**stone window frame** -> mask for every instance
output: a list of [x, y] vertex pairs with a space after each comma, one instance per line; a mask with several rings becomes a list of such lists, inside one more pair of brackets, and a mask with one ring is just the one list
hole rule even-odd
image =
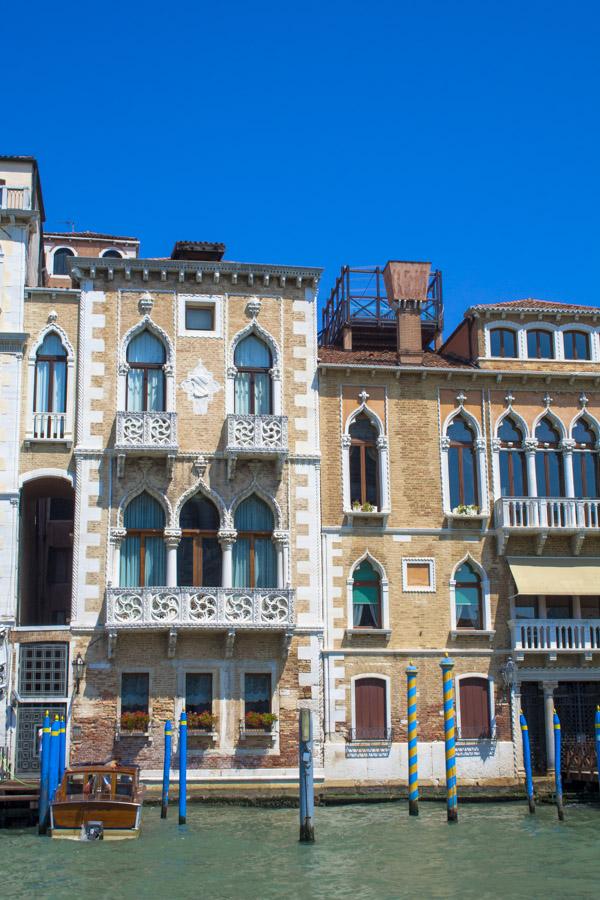
[[[441, 456], [443, 513], [449, 519], [458, 519], [471, 518], [475, 520], [488, 519], [490, 512], [489, 493], [487, 483], [486, 450], [486, 442], [482, 427], [476, 418], [464, 406], [465, 395], [458, 394], [462, 401], [446, 418], [441, 430]], [[453, 512], [451, 505], [450, 488], [449, 456], [450, 442], [447, 432], [454, 419], [463, 416], [474, 431], [474, 439], [473, 443], [476, 459], [477, 492], [479, 499], [479, 513], [467, 517]]]
[[[491, 642], [495, 632], [492, 626], [491, 606], [490, 583], [486, 572], [481, 563], [474, 559], [470, 553], [466, 553], [454, 566], [449, 581], [450, 621], [450, 632], [453, 640], [458, 637], [479, 636], [487, 636]], [[482, 620], [483, 627], [479, 629], [457, 628], [456, 611], [456, 573], [465, 562], [471, 565], [480, 577], [481, 585]]]
[[54, 274], [54, 258], [57, 251], [62, 250], [68, 250], [74, 259], [80, 256], [75, 248], [68, 245], [59, 244], [47, 250], [46, 269], [49, 277], [56, 278], [70, 279], [70, 275], [68, 273], [64, 274]]
[[[435, 559], [431, 557], [402, 557], [402, 589], [404, 593], [436, 593], [436, 576]], [[421, 586], [409, 586], [407, 580], [409, 564], [426, 564], [429, 566], [430, 578], [429, 586], [425, 587]]]
[[[389, 456], [389, 443], [384, 424], [375, 411], [368, 406], [368, 402], [364, 401], [354, 410], [350, 414], [345, 423], [341, 439], [342, 457], [342, 487], [343, 509], [344, 515], [355, 517], [374, 516], [388, 516], [391, 511], [390, 475]], [[378, 433], [376, 444], [378, 455], [380, 504], [376, 512], [353, 511], [350, 485], [350, 453], [351, 441], [350, 428], [356, 418], [363, 413], [367, 416]]]
[[[177, 293], [178, 336], [183, 337], [206, 338], [223, 338], [223, 316], [225, 296], [215, 294], [205, 294]], [[192, 306], [213, 308], [213, 330], [203, 330], [186, 329], [186, 309], [188, 305]]]
[[351, 702], [350, 706], [351, 722], [350, 727], [352, 732], [356, 732], [356, 682], [365, 679], [372, 678], [380, 680], [385, 682], [386, 716], [386, 730], [391, 734], [392, 722], [391, 697], [391, 676], [380, 672], [371, 672], [369, 671], [351, 676], [350, 680]]
[[[517, 341], [517, 359], [544, 362], [549, 360], [539, 360], [535, 357], [529, 357], [527, 351], [527, 331], [532, 330], [544, 330], [553, 334], [553, 349], [554, 355], [550, 362], [557, 361], [563, 361], [583, 364], [596, 363], [600, 361], [600, 334], [599, 329], [577, 320], [562, 324], [539, 319], [524, 323], [518, 323], [505, 318], [484, 323], [484, 358], [494, 360], [504, 358], [492, 356], [491, 351], [491, 331], [497, 328], [511, 329], [516, 333]], [[563, 333], [572, 330], [586, 332], [590, 338], [590, 360], [565, 360]]]
[[282, 377], [282, 355], [276, 339], [254, 319], [249, 324], [239, 331], [230, 341], [228, 353], [228, 363], [226, 371], [225, 400], [225, 414], [235, 414], [235, 379], [238, 371], [234, 362], [236, 346], [248, 336], [252, 334], [265, 342], [271, 351], [272, 359], [272, 366], [269, 372], [271, 380], [271, 386], [272, 416], [283, 416]]
[[155, 323], [149, 314], [146, 314], [124, 334], [119, 343], [119, 356], [117, 390], [117, 410], [121, 412], [126, 411], [127, 386], [127, 377], [130, 367], [127, 358], [127, 352], [130, 342], [142, 332], [147, 330], [160, 340], [164, 345], [166, 358], [163, 368], [165, 379], [165, 412], [176, 412], [175, 383], [175, 347], [167, 332]]
[[[27, 359], [28, 378], [27, 387], [27, 408], [25, 442], [26, 447], [31, 443], [56, 444], [65, 444], [69, 449], [72, 445], [74, 438], [74, 426], [76, 383], [76, 357], [74, 349], [65, 331], [55, 320], [56, 313], [51, 313], [52, 320], [47, 326], [41, 330], [32, 346]], [[34, 407], [35, 375], [37, 354], [45, 338], [55, 332], [66, 352], [66, 383], [65, 392], [66, 398], [64, 436], [59, 438], [35, 438], [34, 433]]]
[[123, 674], [148, 674], [148, 728], [144, 734], [149, 735], [152, 722], [152, 718], [153, 696], [152, 692], [153, 682], [153, 670], [151, 666], [143, 666], [129, 665], [125, 664], [117, 669], [117, 675], [118, 679], [117, 692], [116, 724], [117, 732], [121, 734], [121, 737], [127, 736], [127, 732], [121, 732], [120, 727], [122, 708], [122, 678]]
[[490, 729], [491, 737], [486, 739], [464, 738], [457, 737], [458, 742], [475, 742], [479, 743], [484, 740], [492, 741], [496, 741], [496, 724], [495, 679], [493, 675], [487, 674], [480, 672], [466, 672], [455, 676], [454, 683], [456, 723], [457, 734], [460, 734], [461, 726], [460, 682], [464, 679], [469, 678], [477, 678], [488, 682], [488, 708], [490, 723]]
[[217, 716], [217, 727], [215, 743], [221, 745], [226, 732], [227, 701], [225, 696], [226, 674], [225, 676], [226, 661], [219, 661], [210, 659], [198, 661], [187, 659], [177, 664], [176, 679], [176, 693], [174, 699], [174, 730], [178, 731], [180, 717], [185, 707], [185, 687], [187, 674], [199, 673], [212, 675], [212, 714]]
[[280, 706], [279, 685], [277, 675], [278, 666], [276, 660], [250, 660], [246, 658], [238, 661], [237, 676], [237, 695], [230, 699], [238, 703], [238, 716], [237, 725], [242, 726], [245, 721], [245, 674], [269, 674], [271, 678], [271, 712], [277, 716], [277, 720], [274, 724], [271, 740], [268, 746], [260, 747], [252, 746], [245, 749], [243, 741], [239, 742], [239, 737], [234, 738], [235, 750], [236, 754], [262, 756], [279, 754], [280, 734]]
[[[389, 587], [389, 581], [384, 566], [367, 550], [351, 564], [349, 576], [346, 581], [347, 617], [347, 630], [354, 634], [365, 634], [383, 632], [390, 632]], [[355, 628], [353, 616], [353, 598], [354, 572], [366, 559], [379, 574], [380, 582], [381, 626], [377, 629], [370, 629], [366, 627]]]

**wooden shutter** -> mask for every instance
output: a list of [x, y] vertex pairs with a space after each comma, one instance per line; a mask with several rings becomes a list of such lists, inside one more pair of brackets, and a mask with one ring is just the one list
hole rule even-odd
[[364, 678], [355, 682], [355, 722], [356, 738], [366, 740], [383, 740], [386, 735], [386, 689], [385, 680], [374, 678]]
[[490, 731], [489, 681], [485, 678], [469, 677], [460, 680], [460, 706], [461, 726], [460, 733], [462, 738], [490, 738]]

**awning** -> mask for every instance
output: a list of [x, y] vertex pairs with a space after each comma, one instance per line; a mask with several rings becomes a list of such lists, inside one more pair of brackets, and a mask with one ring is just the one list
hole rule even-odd
[[519, 595], [581, 595], [600, 595], [600, 558], [595, 557], [583, 558], [524, 558], [513, 557], [507, 559]]

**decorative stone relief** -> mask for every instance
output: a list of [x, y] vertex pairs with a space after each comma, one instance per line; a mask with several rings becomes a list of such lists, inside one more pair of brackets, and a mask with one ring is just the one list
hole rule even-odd
[[220, 390], [221, 386], [217, 383], [212, 375], [199, 359], [197, 365], [180, 384], [181, 389], [185, 392], [192, 404], [194, 413], [202, 415], [207, 413], [209, 404], [214, 394]]
[[140, 314], [144, 315], [148, 315], [151, 313], [153, 306], [153, 300], [150, 294], [146, 291], [140, 298], [138, 302], [138, 307]]
[[245, 310], [247, 315], [253, 319], [257, 317], [260, 312], [262, 303], [258, 297], [253, 297], [247, 302]]

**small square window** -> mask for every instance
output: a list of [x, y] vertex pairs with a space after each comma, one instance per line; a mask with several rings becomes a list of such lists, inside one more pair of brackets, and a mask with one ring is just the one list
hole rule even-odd
[[214, 306], [190, 304], [186, 304], [185, 309], [185, 328], [189, 331], [214, 331], [214, 315], [215, 311]]
[[402, 560], [403, 592], [435, 592], [435, 571], [434, 560], [431, 558], [405, 558]]

